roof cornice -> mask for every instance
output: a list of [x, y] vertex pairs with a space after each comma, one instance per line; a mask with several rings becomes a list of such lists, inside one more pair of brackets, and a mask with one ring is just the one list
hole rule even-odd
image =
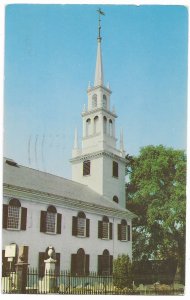
[[60, 196], [53, 194], [43, 192], [32, 189], [29, 189], [8, 184], [3, 184], [3, 190], [4, 196], [11, 197], [16, 197], [24, 200], [25, 201], [44, 204], [49, 205], [47, 204], [52, 204], [52, 201], [55, 205], [68, 209], [76, 210], [80, 210], [82, 209], [86, 212], [99, 214], [101, 215], [105, 214], [110, 217], [127, 218], [133, 219], [133, 218], [137, 217], [136, 215], [126, 209], [121, 208], [117, 209], [111, 208], [101, 205], [99, 205], [80, 200], [67, 197]]

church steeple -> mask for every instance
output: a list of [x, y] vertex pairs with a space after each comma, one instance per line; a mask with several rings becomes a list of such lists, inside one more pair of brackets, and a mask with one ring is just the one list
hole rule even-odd
[[120, 147], [117, 147], [117, 142], [115, 126], [117, 116], [114, 109], [111, 109], [110, 101], [111, 99], [111, 93], [110, 86], [105, 86], [104, 82], [101, 43], [102, 39], [101, 34], [100, 17], [105, 14], [99, 9], [98, 12], [99, 16], [98, 23], [97, 52], [94, 86], [89, 83], [87, 88], [88, 102], [87, 106], [85, 106], [82, 112], [82, 120], [83, 124], [82, 133], [82, 144], [79, 148], [77, 133], [75, 133], [75, 141], [71, 159], [72, 165], [72, 179], [79, 182], [87, 185], [98, 193], [107, 197], [111, 200], [117, 198], [121, 206], [125, 207], [125, 155], [123, 139], [123, 135], [121, 132], [120, 141]]
[[97, 42], [98, 40], [97, 50], [96, 67], [95, 74], [94, 87], [101, 85], [103, 86], [104, 82], [103, 69], [102, 57], [101, 44], [102, 37], [101, 36], [101, 28], [100, 21], [101, 23], [100, 15], [104, 15], [104, 12], [100, 11], [102, 10], [100, 9], [96, 11], [99, 13], [98, 26], [98, 35]]

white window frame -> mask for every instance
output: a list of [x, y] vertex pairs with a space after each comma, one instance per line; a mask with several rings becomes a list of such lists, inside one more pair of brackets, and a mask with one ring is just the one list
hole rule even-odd
[[[57, 230], [57, 213], [52, 212], [48, 212], [47, 210], [46, 219], [46, 233], [51, 234], [56, 234]], [[48, 231], [47, 228], [47, 222], [48, 214], [54, 214], [55, 216], [55, 225], [54, 232], [52, 231]]]
[[[7, 228], [5, 228], [9, 230], [13, 230], [17, 231], [21, 229], [21, 207], [16, 206], [12, 205], [8, 205], [8, 209], [7, 224]], [[10, 208], [14, 208], [18, 209], [18, 215], [19, 213], [18, 220], [18, 226], [17, 228], [11, 227], [9, 227], [9, 219], [13, 217], [10, 217], [9, 214], [9, 210]]]
[[[86, 237], [86, 218], [77, 217], [77, 237]], [[80, 222], [83, 221], [84, 222], [83, 231], [84, 229], [84, 234], [79, 234], [79, 224], [80, 226], [79, 222]]]
[[[127, 241], [128, 239], [128, 234], [127, 229], [128, 231], [127, 225], [121, 224], [121, 241]], [[124, 228], [125, 226], [125, 239], [123, 239], [122, 234], [122, 228]]]
[[[110, 238], [110, 224], [111, 223], [102, 221], [102, 239], [107, 240], [111, 239]], [[108, 232], [107, 237], [104, 237], [104, 228], [103, 228], [105, 223], [106, 226], [107, 224], [107, 234]]]

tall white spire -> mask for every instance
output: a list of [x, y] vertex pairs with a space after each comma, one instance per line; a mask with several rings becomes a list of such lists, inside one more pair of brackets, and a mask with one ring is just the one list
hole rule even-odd
[[100, 15], [104, 15], [104, 13], [99, 9], [97, 12], [99, 13], [98, 28], [98, 36], [97, 41], [98, 39], [97, 52], [96, 64], [95, 77], [94, 86], [96, 86], [103, 85], [104, 81], [103, 72], [102, 55], [101, 46], [101, 30], [100, 21], [101, 23]]

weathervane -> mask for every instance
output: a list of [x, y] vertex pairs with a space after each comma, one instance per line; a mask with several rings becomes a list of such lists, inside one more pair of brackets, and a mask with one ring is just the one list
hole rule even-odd
[[100, 31], [101, 33], [101, 28], [100, 21], [101, 23], [100, 15], [105, 15], [105, 13], [99, 8], [97, 11], [99, 15], [98, 24], [98, 39], [101, 40], [101, 34]]

